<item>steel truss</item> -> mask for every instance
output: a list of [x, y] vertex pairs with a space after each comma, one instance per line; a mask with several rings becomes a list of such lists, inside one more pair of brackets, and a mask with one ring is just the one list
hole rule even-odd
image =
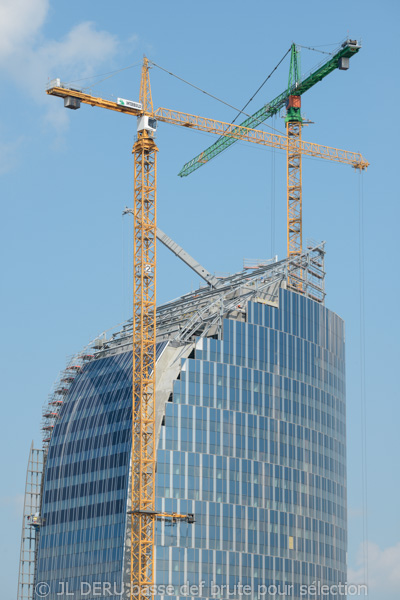
[[[298, 121], [289, 121], [287, 124], [287, 228], [287, 255], [289, 259], [300, 256], [302, 251], [302, 154], [300, 150], [302, 124]], [[288, 286], [292, 289], [302, 291], [302, 282], [303, 276], [300, 267], [295, 264], [294, 268], [288, 278]]]
[[[274, 303], [278, 301], [279, 290], [290, 276], [303, 295], [323, 304], [325, 296], [324, 285], [324, 258], [325, 252], [324, 243], [307, 242], [307, 249], [302, 254], [291, 259], [286, 259], [250, 270], [246, 269], [229, 277], [221, 278], [218, 288], [214, 289], [209, 286], [202, 287], [197, 290], [158, 307], [156, 312], [157, 330], [157, 342], [168, 340], [179, 344], [186, 343], [198, 336], [210, 335], [211, 331], [219, 333], [223, 318], [244, 318], [247, 302], [260, 300]], [[132, 320], [128, 320], [105, 341], [101, 349], [94, 354], [96, 358], [130, 349], [132, 342]], [[302, 274], [301, 280], [298, 272]]]
[[[139, 600], [152, 599], [151, 587], [154, 582], [155, 485], [155, 371], [156, 349], [156, 189], [157, 169], [156, 158], [158, 149], [153, 139], [147, 131], [138, 131], [138, 138], [133, 147], [134, 163], [134, 279], [133, 302], [133, 376], [132, 421], [132, 469], [131, 486], [132, 500], [131, 523], [131, 598], [135, 597]], [[153, 112], [147, 59], [145, 59], [142, 72], [141, 91], [141, 99], [146, 115]]]

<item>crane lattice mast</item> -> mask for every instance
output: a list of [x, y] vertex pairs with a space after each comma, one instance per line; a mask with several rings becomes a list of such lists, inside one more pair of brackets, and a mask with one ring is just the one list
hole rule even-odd
[[[287, 253], [288, 259], [301, 255], [302, 251], [302, 166], [301, 139], [302, 128], [301, 105], [301, 95], [288, 95], [286, 115], [287, 151]], [[289, 75], [288, 90], [295, 90], [300, 80], [300, 64], [299, 53], [296, 45], [292, 43]], [[293, 273], [288, 275], [288, 286], [301, 292], [302, 273], [300, 267], [295, 267]]]
[[146, 600], [151, 597], [150, 588], [154, 583], [155, 486], [155, 374], [156, 352], [156, 214], [157, 148], [148, 124], [153, 112], [148, 60], [144, 58], [141, 79], [140, 98], [143, 108], [142, 125], [139, 124], [137, 140], [133, 146], [134, 164], [134, 278], [133, 301], [133, 382], [132, 427], [132, 465], [131, 488], [132, 500], [131, 533], [131, 593], [133, 598], [133, 590], [138, 590], [137, 600]]

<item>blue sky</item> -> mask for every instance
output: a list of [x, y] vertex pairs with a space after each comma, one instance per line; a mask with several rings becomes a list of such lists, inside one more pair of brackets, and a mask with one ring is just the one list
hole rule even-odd
[[[399, 287], [394, 258], [398, 249], [399, 208], [396, 103], [400, 93], [397, 74], [399, 5], [395, 0], [324, 3], [320, 1], [274, 3], [265, 1], [133, 2], [22, 0], [0, 0], [0, 177], [2, 193], [2, 334], [3, 393], [1, 506], [3, 514], [0, 567], [4, 599], [16, 596], [22, 504], [27, 457], [31, 440], [40, 441], [41, 408], [65, 360], [101, 332], [130, 316], [131, 221], [120, 216], [125, 205], [132, 205], [133, 164], [131, 152], [136, 122], [131, 117], [85, 106], [77, 112], [63, 110], [62, 101], [45, 95], [46, 81], [56, 76], [67, 82], [141, 63], [143, 55], [235, 106], [243, 106], [293, 42], [330, 51], [348, 35], [364, 43], [347, 72], [336, 71], [303, 96], [303, 112], [314, 124], [304, 129], [303, 139], [361, 152], [372, 165], [363, 178], [365, 289], [365, 326], [370, 584], [370, 598], [395, 599], [400, 588], [400, 528], [398, 511], [399, 397], [397, 380], [399, 327], [397, 302]], [[161, 124], [158, 133], [158, 225], [211, 271], [226, 273], [241, 270], [243, 258], [264, 258], [274, 254], [285, 256], [285, 155], [241, 142], [186, 179], [176, 177], [182, 165], [214, 140], [209, 135]], [[303, 161], [304, 237], [327, 241], [327, 306], [346, 320], [347, 339], [349, 558], [349, 582], [363, 578], [360, 395], [360, 299], [359, 228], [360, 176], [347, 166], [316, 160]], [[235, 112], [155, 68], [151, 72], [154, 105], [230, 121]], [[191, 272], [161, 246], [158, 251], [158, 302], [166, 301], [200, 284]], [[140, 65], [95, 85], [93, 94], [139, 99]], [[251, 113], [286, 88], [288, 71], [287, 59], [248, 108]], [[302, 50], [302, 68], [305, 73], [323, 58], [323, 54]], [[278, 117], [269, 123], [282, 132], [284, 121]]]

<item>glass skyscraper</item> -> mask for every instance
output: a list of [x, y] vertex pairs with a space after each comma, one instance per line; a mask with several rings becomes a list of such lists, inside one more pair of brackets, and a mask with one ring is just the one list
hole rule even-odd
[[[329, 585], [346, 581], [347, 516], [346, 493], [345, 339], [343, 321], [323, 305], [323, 295], [317, 295], [312, 283], [298, 291], [286, 289], [287, 260], [223, 279], [218, 289], [202, 288], [158, 309], [156, 417], [157, 452], [156, 509], [160, 512], [194, 513], [195, 523], [157, 521], [155, 558], [157, 597], [240, 598], [319, 598], [304, 586], [316, 583]], [[43, 481], [40, 533], [38, 539], [35, 586], [45, 585], [48, 600], [55, 600], [64, 589], [76, 599], [120, 599], [129, 582], [129, 534], [132, 375], [131, 330], [129, 323], [95, 348], [92, 357], [78, 371], [66, 393], [50, 440]]]

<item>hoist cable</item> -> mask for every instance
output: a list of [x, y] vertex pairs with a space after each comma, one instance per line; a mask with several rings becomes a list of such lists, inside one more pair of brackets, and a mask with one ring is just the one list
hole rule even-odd
[[[262, 87], [269, 78], [280, 63], [275, 68], [263, 83], [253, 95], [251, 99], [246, 103], [245, 107], [241, 110], [227, 102], [210, 93], [196, 85], [190, 82], [168, 70], [164, 68], [150, 60], [149, 61], [151, 64], [193, 88], [208, 96], [229, 107], [238, 112], [238, 114], [232, 122], [233, 124], [241, 113], [242, 114], [248, 117], [252, 116], [244, 112], [244, 109], [254, 97]], [[283, 134], [283, 132], [274, 129], [270, 126], [265, 123], [263, 124], [278, 133]], [[285, 56], [288, 54], [286, 52]]]
[[361, 443], [362, 465], [362, 477], [363, 535], [363, 559], [364, 577], [366, 585], [368, 586], [369, 572], [368, 532], [368, 499], [367, 456], [367, 414], [366, 391], [366, 369], [365, 314], [365, 267], [364, 244], [364, 209], [363, 186], [363, 174], [361, 170], [359, 182], [359, 303], [360, 325], [360, 395], [361, 417]]

